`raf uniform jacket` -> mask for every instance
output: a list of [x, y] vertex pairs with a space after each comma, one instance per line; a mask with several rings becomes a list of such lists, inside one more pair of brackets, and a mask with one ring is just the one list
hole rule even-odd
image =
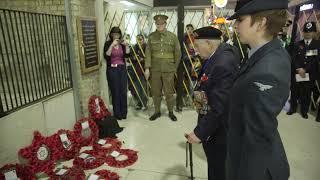
[[181, 50], [179, 41], [177, 37], [174, 33], [173, 33], [166, 30], [163, 32], [156, 31], [150, 34], [148, 40], [145, 55], [146, 55], [145, 64], [145, 68], [150, 68], [150, 71], [157, 72], [176, 72], [181, 56]]
[[310, 79], [311, 81], [320, 79], [319, 65], [320, 57], [320, 41], [316, 40], [312, 40], [308, 47], [303, 39], [295, 45], [295, 53], [293, 57], [293, 61], [294, 67], [295, 69], [300, 68], [306, 69], [306, 73], [309, 73]]
[[237, 73], [240, 60], [240, 56], [237, 50], [226, 43], [222, 43], [215, 52], [206, 62], [205, 68], [202, 71], [202, 77], [200, 77], [196, 91], [204, 91], [207, 97], [210, 109], [207, 113], [203, 114], [199, 113], [198, 123], [194, 131], [196, 135], [202, 142], [206, 142], [207, 140], [211, 139], [216, 143], [221, 143], [225, 144], [226, 138], [226, 132], [228, 117], [228, 113], [227, 104], [229, 100], [229, 94], [233, 84], [235, 78]]
[[289, 176], [289, 167], [286, 155], [279, 133], [277, 129], [278, 125], [277, 116], [281, 111], [289, 95], [290, 75], [290, 58], [287, 52], [281, 45], [279, 40], [275, 39], [261, 47], [251, 56], [246, 64], [241, 69], [231, 91], [230, 100], [230, 110], [229, 125], [227, 141], [228, 145], [227, 163], [227, 172], [228, 180], [263, 180], [268, 172], [274, 180], [287, 180]]

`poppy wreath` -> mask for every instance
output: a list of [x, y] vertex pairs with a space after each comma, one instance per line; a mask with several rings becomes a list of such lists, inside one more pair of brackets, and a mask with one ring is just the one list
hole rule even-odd
[[111, 114], [107, 109], [105, 105], [105, 104], [101, 98], [101, 97], [93, 95], [93, 96], [90, 97], [88, 104], [88, 109], [90, 113], [90, 116], [94, 118], [96, 120], [100, 120], [107, 116], [110, 116]]
[[120, 177], [117, 173], [109, 171], [110, 170], [100, 170], [94, 173], [94, 174], [99, 176], [100, 179], [109, 180], [119, 180], [120, 178]]
[[[119, 150], [121, 148], [122, 144], [118, 139], [114, 138], [110, 138], [106, 137], [108, 138], [103, 139], [106, 140], [106, 144], [102, 145], [98, 143], [99, 140], [95, 142], [94, 141], [93, 148], [93, 149], [98, 151], [102, 151], [106, 154], [110, 153], [115, 150]], [[108, 147], [105, 147], [106, 146]]]
[[[83, 119], [78, 120], [74, 126], [74, 134], [78, 139], [77, 138], [78, 143], [82, 146], [86, 146], [90, 145], [98, 139], [98, 136], [99, 132], [98, 127], [94, 121], [89, 118], [81, 118]], [[83, 129], [82, 128], [82, 123], [86, 123], [84, 122], [88, 122], [89, 127], [87, 128], [91, 131], [89, 136], [88, 137], [84, 137], [82, 134]]]
[[105, 160], [105, 154], [102, 152], [97, 151], [93, 150], [87, 150], [81, 153], [85, 153], [91, 155], [91, 157], [90, 158], [86, 158], [84, 159], [78, 156], [74, 158], [73, 164], [75, 167], [76, 168], [81, 168], [84, 170], [94, 169], [99, 167], [104, 164]]
[[106, 157], [106, 162], [109, 166], [118, 168], [122, 168], [127, 167], [135, 163], [138, 159], [137, 151], [132, 150], [128, 149], [119, 149], [121, 150], [117, 150], [120, 154], [120, 156], [123, 155], [127, 157], [127, 159], [123, 160], [118, 160], [110, 154]]
[[34, 137], [31, 145], [28, 146], [19, 150], [18, 154], [20, 158], [27, 161], [27, 163], [30, 168], [31, 173], [35, 174], [39, 172], [43, 172], [47, 174], [51, 174], [53, 169], [54, 169], [54, 163], [61, 155], [61, 153], [57, 150], [56, 146], [56, 142], [57, 136], [44, 137], [37, 131], [34, 132]]
[[[61, 159], [68, 160], [72, 159], [80, 152], [81, 146], [79, 142], [81, 141], [81, 137], [75, 135], [73, 131], [60, 129], [57, 133], [56, 133], [59, 139], [59, 141], [56, 146], [61, 154]], [[63, 144], [63, 143], [60, 138], [60, 134], [61, 136], [62, 134], [66, 134], [67, 137], [71, 144], [70, 144], [68, 148], [64, 147]]]
[[[86, 178], [84, 171], [80, 168], [74, 167], [70, 168], [66, 167], [61, 168], [67, 170], [67, 172], [66, 173], [62, 175], [58, 175], [55, 173], [54, 175], [50, 176], [50, 180], [68, 180], [72, 179], [79, 180], [85, 180]], [[57, 172], [61, 169], [59, 169], [55, 172]]]
[[19, 180], [36, 180], [36, 178], [33, 174], [28, 166], [26, 166], [18, 164], [7, 164], [0, 168], [0, 180], [5, 180], [5, 172], [12, 171], [10, 170], [15, 170], [16, 172], [17, 177], [21, 179]]

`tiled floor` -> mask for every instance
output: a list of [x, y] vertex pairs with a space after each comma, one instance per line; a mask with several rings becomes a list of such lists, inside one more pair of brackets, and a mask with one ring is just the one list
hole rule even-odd
[[[184, 133], [192, 130], [196, 122], [196, 112], [191, 110], [187, 110], [182, 113], [176, 113], [179, 122], [171, 122], [165, 112], [159, 120], [152, 122], [148, 120], [149, 114], [153, 111], [139, 112], [132, 110], [129, 114], [128, 119], [120, 121], [120, 125], [126, 128], [118, 137], [125, 142], [124, 146], [135, 149], [139, 151], [139, 158], [138, 162], [129, 168], [120, 172], [122, 179], [129, 180], [185, 180], [189, 174], [189, 169], [185, 167], [186, 160], [185, 144]], [[291, 169], [291, 175], [290, 180], [320, 180], [320, 123], [314, 122], [314, 118], [311, 114], [308, 120], [302, 119], [298, 113], [288, 117], [284, 112], [279, 115], [279, 128], [285, 146]], [[201, 145], [194, 145], [194, 173], [197, 179], [206, 179], [206, 161]]]
[[[196, 122], [196, 112], [192, 110], [186, 110], [181, 113], [176, 113], [178, 120], [177, 122], [170, 121], [167, 113], [164, 113], [161, 118], [153, 122], [149, 121], [148, 118], [152, 111], [138, 112], [131, 109], [127, 120], [119, 121], [120, 125], [125, 127], [124, 131], [119, 135], [119, 139], [124, 141], [124, 147], [134, 149], [138, 151], [139, 159], [134, 165], [124, 169], [118, 169], [107, 167], [105, 164], [97, 169], [108, 169], [116, 172], [121, 176], [121, 180], [184, 180], [188, 179], [189, 169], [185, 167], [186, 160], [185, 143], [184, 133], [192, 130]], [[291, 169], [291, 175], [290, 180], [319, 180], [320, 178], [320, 123], [314, 122], [314, 117], [310, 115], [309, 120], [302, 119], [298, 113], [288, 117], [284, 112], [279, 115], [279, 129], [285, 146]], [[206, 160], [201, 145], [193, 145], [194, 171], [196, 179], [206, 179]], [[94, 171], [86, 171], [87, 174], [96, 172]]]

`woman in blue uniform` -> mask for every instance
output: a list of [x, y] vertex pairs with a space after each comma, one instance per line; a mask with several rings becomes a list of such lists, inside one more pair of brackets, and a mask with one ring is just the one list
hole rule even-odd
[[284, 106], [289, 95], [291, 72], [291, 68], [290, 57], [277, 38], [277, 34], [285, 24], [287, 17], [288, 0], [251, 0], [237, 11], [230, 19], [236, 19], [236, 28], [241, 42], [250, 45], [249, 58], [246, 64], [241, 68], [230, 94], [230, 112], [227, 143], [228, 143], [227, 167], [226, 171], [228, 180], [288, 180], [289, 176], [289, 167], [285, 151], [278, 130], [278, 122], [277, 117]]

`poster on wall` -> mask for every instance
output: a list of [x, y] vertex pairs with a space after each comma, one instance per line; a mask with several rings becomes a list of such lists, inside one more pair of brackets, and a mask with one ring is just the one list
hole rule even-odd
[[79, 53], [81, 66], [82, 74], [88, 73], [99, 69], [100, 65], [99, 53], [97, 33], [97, 25], [96, 18], [92, 17], [78, 17], [77, 20], [78, 37], [79, 47]]

